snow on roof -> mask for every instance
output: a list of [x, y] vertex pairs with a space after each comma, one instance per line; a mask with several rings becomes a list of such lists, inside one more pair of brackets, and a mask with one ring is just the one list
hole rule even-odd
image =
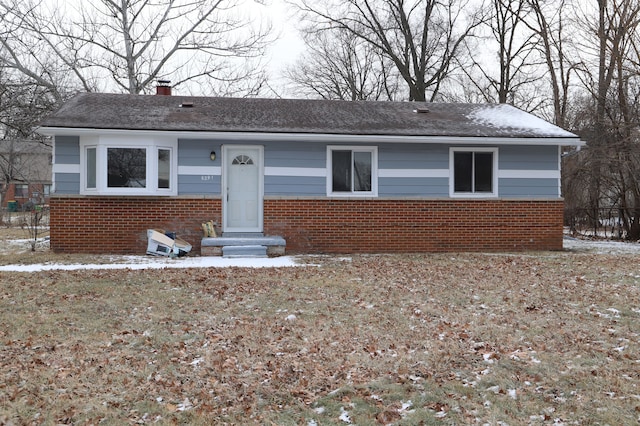
[[524, 129], [536, 131], [540, 134], [551, 137], [574, 137], [575, 135], [563, 129], [537, 117], [512, 106], [504, 104], [486, 105], [473, 111], [468, 117], [478, 124], [493, 127], [497, 129]]

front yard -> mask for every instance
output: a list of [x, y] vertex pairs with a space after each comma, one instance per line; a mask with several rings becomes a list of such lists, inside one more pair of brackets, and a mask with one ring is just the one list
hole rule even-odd
[[120, 424], [124, 423], [330, 425], [363, 424], [636, 424], [640, 419], [640, 274], [637, 254], [610, 255], [563, 252], [530, 254], [386, 255], [299, 258], [305, 266], [282, 268], [198, 268], [170, 270], [88, 270], [82, 271], [0, 272], [0, 424]]

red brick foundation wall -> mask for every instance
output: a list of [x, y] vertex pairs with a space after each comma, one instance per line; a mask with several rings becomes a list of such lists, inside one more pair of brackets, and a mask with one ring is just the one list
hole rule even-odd
[[107, 197], [55, 196], [50, 199], [50, 226], [51, 248], [54, 252], [117, 254], [145, 254], [147, 245], [147, 229], [161, 229], [176, 232], [177, 236], [193, 245], [193, 253], [199, 254], [202, 235], [201, 223], [210, 220], [220, 223], [221, 199], [193, 198], [165, 198], [145, 197], [141, 198], [121, 197]]
[[265, 201], [264, 223], [265, 233], [283, 236], [287, 241], [286, 253], [420, 252], [491, 251], [562, 250], [563, 200], [537, 201], [511, 200], [396, 200], [379, 199], [359, 200], [317, 200], [273, 199]]
[[[264, 203], [264, 232], [268, 235], [279, 235], [286, 238], [286, 253], [353, 253], [558, 250], [562, 249], [563, 200], [515, 200], [341, 199], [266, 199]], [[159, 228], [174, 232], [192, 245], [194, 254], [200, 254], [201, 223], [211, 219], [221, 224], [221, 200], [201, 197], [155, 198], [56, 196], [50, 199], [51, 248], [56, 252], [86, 253], [141, 254], [146, 253], [147, 240], [146, 229]]]

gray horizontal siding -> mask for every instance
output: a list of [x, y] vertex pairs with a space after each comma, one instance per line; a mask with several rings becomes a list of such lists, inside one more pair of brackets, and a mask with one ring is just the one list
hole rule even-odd
[[[221, 166], [221, 148], [220, 144], [209, 140], [201, 139], [188, 140], [186, 139], [178, 139], [178, 166]], [[216, 152], [217, 157], [215, 161], [210, 161], [210, 154], [212, 151]]]
[[509, 198], [555, 198], [559, 197], [558, 179], [523, 179], [501, 178], [498, 184], [500, 197]]
[[380, 169], [448, 169], [449, 165], [449, 147], [441, 145], [395, 144], [381, 144], [378, 148], [378, 165]]
[[178, 195], [221, 195], [221, 177], [218, 175], [209, 176], [207, 180], [203, 180], [201, 176], [189, 175], [178, 175]]
[[397, 196], [414, 196], [437, 197], [449, 196], [448, 182], [448, 178], [379, 178], [378, 183], [378, 195], [382, 197]]
[[[448, 147], [435, 145], [397, 144], [379, 144], [378, 149], [378, 169], [448, 169]], [[327, 162], [327, 144], [306, 144], [295, 142], [278, 142], [266, 145], [265, 150], [265, 167], [287, 167], [325, 169]], [[448, 179], [418, 178], [380, 178], [378, 182], [379, 196], [442, 196], [448, 194]], [[326, 195], [326, 177], [265, 176], [265, 195]], [[340, 146], [341, 144], [333, 143], [332, 146]], [[358, 146], [367, 146], [367, 144], [358, 144]], [[342, 144], [346, 146], [351, 144]]]
[[[378, 144], [378, 170], [445, 170], [449, 168], [449, 145], [395, 144]], [[264, 167], [302, 168], [325, 169], [327, 145], [320, 143], [265, 141], [261, 143], [236, 141], [225, 145], [264, 145]], [[558, 170], [558, 149], [554, 146], [499, 146], [499, 170]], [[382, 197], [405, 196], [447, 197], [449, 193], [449, 183], [446, 177], [383, 177], [378, 179], [378, 194]], [[266, 175], [264, 179], [264, 195], [326, 196], [326, 177], [287, 176]], [[221, 167], [222, 143], [204, 139], [180, 139], [178, 147], [178, 166], [205, 167]], [[499, 196], [510, 198], [558, 198], [558, 180], [551, 178], [500, 178], [499, 183]], [[221, 195], [221, 175], [209, 175], [204, 181], [202, 176], [178, 175], [178, 195]], [[80, 164], [79, 136], [57, 136], [55, 142], [55, 164]], [[56, 173], [56, 192], [63, 194], [78, 194], [80, 189], [79, 174], [69, 173]], [[210, 160], [209, 155], [212, 150], [218, 154], [215, 161]], [[368, 146], [365, 142], [357, 146]]]
[[305, 144], [297, 142], [283, 143], [285, 142], [273, 142], [265, 146], [265, 156], [264, 163], [266, 167], [279, 167], [322, 168], [326, 168], [326, 145], [322, 144]]
[[55, 153], [54, 164], [80, 164], [80, 152], [79, 137], [75, 136], [55, 136]]
[[558, 170], [559, 165], [558, 158], [558, 146], [505, 146], [499, 148], [499, 168], [503, 170]]
[[[452, 145], [390, 144], [378, 144], [378, 170], [445, 170], [449, 168], [449, 150]], [[265, 145], [264, 167], [276, 167], [325, 169], [327, 160], [326, 155], [328, 145], [317, 143], [303, 143], [299, 141], [265, 141], [261, 143], [237, 141], [225, 145]], [[503, 170], [558, 170], [558, 148], [553, 146], [499, 146], [499, 168]], [[447, 197], [449, 193], [448, 178], [433, 178], [387, 177], [378, 179], [378, 193], [380, 197], [407, 196]], [[322, 196], [326, 195], [326, 179], [322, 177], [284, 176], [264, 176], [264, 195]], [[500, 197], [558, 197], [558, 183], [556, 179], [500, 179], [499, 186]], [[221, 144], [202, 139], [200, 140], [181, 140], [179, 146], [179, 166], [220, 166]], [[179, 194], [212, 194], [212, 186], [207, 182], [201, 182], [197, 176], [179, 176]], [[218, 152], [218, 157], [214, 163], [208, 159], [211, 150]], [[219, 181], [215, 180], [215, 185], [219, 188]], [[365, 142], [357, 146], [368, 146]], [[355, 145], [346, 142], [345, 146]], [[338, 142], [332, 146], [341, 146]]]
[[[299, 167], [322, 168], [326, 167], [326, 146], [321, 144], [305, 144], [297, 142], [247, 142], [237, 141], [223, 144], [227, 146], [236, 145], [265, 145], [264, 162], [265, 167]], [[180, 139], [178, 147], [178, 166], [221, 166], [222, 154], [222, 145], [218, 142], [202, 139]], [[217, 155], [216, 160], [212, 162], [209, 157], [211, 151], [215, 151]]]
[[322, 177], [310, 177], [288, 176], [264, 176], [264, 191], [265, 195], [290, 195], [313, 196], [326, 196], [326, 178]]
[[55, 185], [55, 194], [79, 194], [80, 190], [80, 174], [76, 173], [55, 173], [54, 177]]

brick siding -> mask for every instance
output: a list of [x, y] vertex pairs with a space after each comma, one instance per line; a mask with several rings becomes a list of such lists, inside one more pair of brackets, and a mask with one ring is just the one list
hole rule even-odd
[[51, 249], [56, 252], [116, 254], [145, 254], [147, 246], [147, 229], [162, 229], [176, 233], [178, 237], [192, 244], [194, 253], [199, 254], [202, 235], [201, 223], [211, 220], [220, 222], [221, 200], [204, 198], [108, 197], [55, 196], [50, 199], [50, 239]]
[[[329, 199], [266, 199], [264, 206], [264, 234], [282, 236], [287, 240], [286, 253], [353, 253], [556, 250], [562, 250], [563, 200], [456, 200], [388, 199], [341, 200]], [[178, 236], [193, 245], [193, 253], [200, 254], [201, 223], [211, 219], [221, 224], [221, 200], [200, 197], [156, 198], [56, 196], [50, 199], [51, 231], [51, 248], [57, 252], [70, 252], [128, 254], [145, 252], [147, 243], [146, 229], [158, 228], [176, 232]]]
[[305, 200], [283, 199], [279, 200], [265, 200], [264, 228], [268, 233], [284, 236], [287, 242], [286, 252], [336, 253], [494, 251], [562, 250], [563, 200], [536, 201], [508, 200], [393, 200], [379, 199], [357, 200]]

